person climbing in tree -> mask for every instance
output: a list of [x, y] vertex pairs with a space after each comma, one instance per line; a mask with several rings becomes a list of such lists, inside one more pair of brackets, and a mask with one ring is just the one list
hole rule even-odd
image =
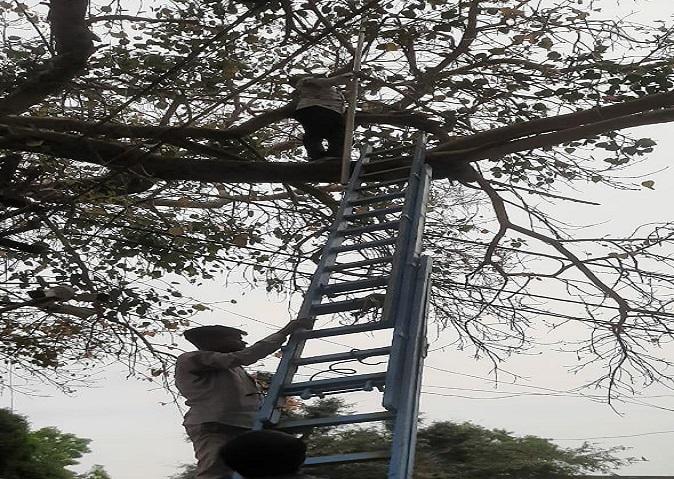
[[248, 347], [241, 337], [247, 333], [238, 329], [218, 325], [193, 328], [186, 331], [183, 336], [199, 350], [183, 353], [176, 359], [175, 382], [189, 409], [185, 415], [183, 424], [193, 445], [197, 462], [197, 479], [230, 479], [232, 471], [223, 461], [221, 451], [227, 442], [249, 430], [261, 403], [262, 396], [255, 381], [242, 367], [254, 363], [279, 349], [289, 335], [299, 328], [309, 328], [307, 323], [298, 320], [290, 322], [280, 330]]
[[[352, 72], [331, 77], [326, 78], [316, 77], [296, 77], [291, 81], [296, 90], [298, 100], [296, 109], [293, 116], [304, 128], [303, 144], [311, 161], [323, 159], [342, 159], [345, 131], [344, 113], [346, 109], [344, 96], [337, 86], [347, 84], [352, 77]], [[323, 140], [327, 141], [327, 151], [323, 144]]]

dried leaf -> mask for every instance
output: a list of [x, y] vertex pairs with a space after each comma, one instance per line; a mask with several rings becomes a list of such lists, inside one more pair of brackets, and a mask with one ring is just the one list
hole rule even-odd
[[248, 235], [244, 233], [241, 233], [234, 236], [233, 236], [231, 241], [235, 246], [242, 247], [246, 246], [248, 243]]
[[176, 226], [172, 227], [167, 230], [168, 234], [175, 236], [180, 236], [184, 234], [185, 232], [184, 228], [179, 226]]
[[388, 43], [383, 43], [378, 45], [376, 48], [387, 52], [393, 51], [397, 51], [399, 49], [398, 45], [392, 42], [386, 42]]

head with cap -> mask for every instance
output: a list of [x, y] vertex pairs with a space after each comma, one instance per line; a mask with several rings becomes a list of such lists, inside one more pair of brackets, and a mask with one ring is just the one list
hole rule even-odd
[[217, 325], [211, 326], [203, 326], [189, 329], [184, 332], [184, 337], [200, 350], [207, 351], [223, 352], [223, 353], [239, 351], [245, 348], [246, 342], [241, 338], [248, 333], [235, 328]]
[[226, 464], [247, 479], [280, 476], [298, 472], [306, 457], [306, 446], [303, 441], [291, 435], [276, 431], [263, 431], [247, 432], [230, 441], [224, 448], [222, 454]]

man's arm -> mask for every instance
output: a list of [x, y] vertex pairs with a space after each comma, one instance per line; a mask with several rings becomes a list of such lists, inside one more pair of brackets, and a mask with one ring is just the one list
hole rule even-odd
[[238, 366], [254, 364], [254, 363], [278, 350], [285, 341], [286, 337], [299, 328], [309, 328], [309, 323], [295, 320], [289, 322], [285, 327], [248, 347], [240, 351], [228, 353], [224, 353], [209, 351], [197, 351], [181, 355], [178, 359], [179, 366], [190, 372], [195, 371], [222, 369], [230, 369]]
[[269, 336], [240, 351], [231, 354], [239, 355], [236, 357], [244, 365], [250, 365], [278, 350], [285, 341], [286, 337], [290, 335], [298, 329], [310, 329], [312, 322], [304, 320], [293, 320], [276, 333]]

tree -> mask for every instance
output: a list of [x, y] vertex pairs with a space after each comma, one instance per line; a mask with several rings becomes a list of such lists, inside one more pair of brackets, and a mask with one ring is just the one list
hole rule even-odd
[[186, 464], [181, 466], [181, 471], [175, 475], [171, 476], [171, 479], [196, 479], [196, 464]]
[[78, 476], [78, 479], [111, 479], [110, 475], [109, 475], [101, 465], [94, 465], [89, 471], [85, 473]]
[[[197, 284], [234, 271], [270, 291], [302, 290], [339, 197], [332, 185], [338, 165], [304, 163], [296, 126], [288, 119], [294, 109], [289, 75], [306, 72], [337, 73], [348, 71], [360, 18], [365, 18], [366, 54], [357, 140], [384, 147], [412, 141], [413, 131], [426, 131], [435, 181], [426, 235], [427, 250], [436, 253], [433, 306], [440, 327], [455, 329], [459, 346], [469, 344], [495, 363], [534, 344], [530, 321], [541, 316], [551, 329], [572, 321], [585, 332], [570, 338], [568, 349], [580, 357], [579, 364], [599, 363], [603, 372], [596, 382], [613, 396], [637, 378], [647, 383], [666, 379], [667, 358], [657, 351], [671, 336], [669, 305], [672, 224], [666, 220], [619, 236], [586, 238], [556, 220], [553, 208], [540, 207], [536, 199], [590, 206], [564, 192], [570, 188], [654, 188], [654, 179], [635, 184], [615, 176], [655, 150], [654, 140], [630, 135], [629, 128], [672, 121], [674, 100], [670, 48], [673, 31], [665, 20], [648, 25], [604, 16], [597, 10], [612, 1], [519, 2], [516, 7], [494, 0], [395, 2], [337, 0], [326, 4], [290, 0], [254, 6], [231, 2], [183, 0], [145, 3], [139, 12], [128, 12], [121, 3], [51, 0], [47, 7], [1, 2], [8, 42], [2, 57], [0, 120], [2, 231], [0, 238], [8, 270], [2, 307], [4, 342], [0, 353], [20, 367], [67, 387], [73, 375], [104, 359], [116, 358], [149, 379], [164, 378], [172, 360], [170, 336], [189, 324], [190, 319], [210, 306], [182, 295], [178, 278]], [[74, 288], [73, 300], [29, 300], [28, 291], [58, 285]], [[552, 296], [570, 306], [564, 315], [539, 302]]]
[[[462, 423], [440, 421], [419, 427], [414, 479], [479, 479], [498, 478], [538, 479], [575, 476], [591, 472], [608, 473], [616, 468], [634, 461], [633, 457], [623, 459], [616, 456], [625, 451], [624, 447], [602, 449], [588, 443], [576, 448], [560, 448], [549, 440], [534, 436], [517, 437], [507, 431], [496, 429], [490, 430], [468, 422]], [[367, 427], [319, 428], [304, 434], [310, 456], [355, 452], [384, 450], [390, 442], [390, 432], [386, 427], [371, 426]], [[386, 464], [380, 462], [351, 464], [306, 468], [307, 472], [326, 479], [348, 479], [354, 477], [363, 477], [378, 479], [386, 477]], [[322, 417], [344, 412], [348, 407], [341, 401], [333, 398], [303, 405], [296, 415], [306, 417]], [[194, 479], [195, 466], [184, 465], [181, 472], [171, 479]]]
[[76, 465], [81, 457], [90, 451], [88, 445], [91, 440], [80, 438], [70, 433], [64, 433], [52, 426], [31, 431], [25, 418], [6, 409], [0, 409], [0, 476], [4, 479], [111, 479], [102, 466], [94, 466], [88, 473], [77, 475], [66, 467]]
[[80, 438], [72, 434], [62, 432], [58, 429], [54, 427], [45, 427], [29, 433], [29, 441], [32, 445], [33, 452], [31, 461], [39, 471], [49, 471], [47, 477], [70, 479], [75, 475], [66, 469], [68, 466], [72, 466], [78, 464], [78, 460], [85, 454], [91, 451], [88, 446], [90, 440]]
[[29, 446], [28, 437], [28, 425], [24, 418], [10, 413], [6, 410], [2, 409], [0, 413], [0, 467], [3, 477], [17, 478], [25, 474], [26, 465], [30, 460], [32, 451]]
[[[623, 451], [621, 447], [605, 450], [597, 448], [587, 443], [578, 448], [561, 448], [546, 439], [533, 436], [517, 437], [504, 430], [490, 430], [471, 423], [457, 423], [443, 421], [420, 427], [419, 433], [414, 477], [418, 479], [450, 479], [457, 478], [476, 479], [500, 477], [524, 479], [564, 477], [575, 476], [590, 472], [607, 472], [631, 461], [618, 458], [616, 454]], [[368, 450], [379, 450], [391, 440], [387, 430], [368, 427], [312, 436], [310, 444], [311, 455], [319, 455]], [[376, 479], [386, 477], [386, 464], [380, 463], [332, 466], [328, 468], [306, 468], [310, 472], [328, 479], [346, 479], [361, 473], [365, 477]]]

